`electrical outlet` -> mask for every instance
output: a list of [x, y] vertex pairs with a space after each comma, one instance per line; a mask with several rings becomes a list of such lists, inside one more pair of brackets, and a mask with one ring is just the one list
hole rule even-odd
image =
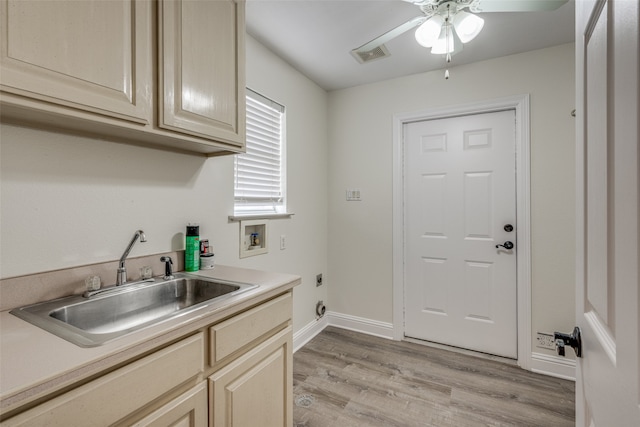
[[318, 287], [322, 285], [323, 283], [323, 279], [322, 274], [317, 274], [316, 277], [316, 286]]
[[552, 335], [538, 332], [536, 340], [537, 340], [537, 344], [536, 347], [552, 350], [555, 350], [556, 348], [555, 342]]
[[286, 249], [286, 235], [280, 235], [280, 250], [282, 250]]

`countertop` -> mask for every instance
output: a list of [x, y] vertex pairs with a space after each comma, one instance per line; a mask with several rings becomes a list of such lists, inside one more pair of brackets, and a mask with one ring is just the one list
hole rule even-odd
[[228, 299], [226, 304], [216, 307], [197, 310], [186, 315], [132, 333], [97, 347], [82, 348], [18, 318], [7, 311], [0, 312], [0, 412], [6, 413], [65, 387], [123, 363], [155, 348], [261, 302], [286, 291], [301, 283], [301, 277], [294, 275], [267, 272], [218, 265], [213, 270], [200, 270], [198, 274], [222, 280], [258, 284], [257, 288]]

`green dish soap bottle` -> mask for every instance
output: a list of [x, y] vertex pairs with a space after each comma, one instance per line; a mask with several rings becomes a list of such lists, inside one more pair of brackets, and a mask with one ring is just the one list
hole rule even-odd
[[190, 272], [197, 272], [199, 269], [199, 254], [200, 250], [199, 233], [199, 225], [195, 225], [189, 224], [186, 228], [185, 257], [185, 271]]

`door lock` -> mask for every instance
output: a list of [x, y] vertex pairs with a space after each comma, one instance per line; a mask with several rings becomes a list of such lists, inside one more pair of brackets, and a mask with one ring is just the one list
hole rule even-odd
[[504, 226], [504, 230], [507, 232], [512, 232], [514, 228], [513, 225], [509, 224], [507, 224]]
[[580, 328], [576, 326], [571, 334], [567, 334], [556, 332], [554, 332], [554, 338], [558, 355], [565, 357], [565, 346], [569, 346], [573, 348], [577, 357], [582, 357], [582, 348], [581, 333]]
[[514, 248], [514, 246], [513, 242], [509, 241], [505, 241], [504, 244], [500, 244], [496, 245], [496, 248], [498, 248], [502, 247], [507, 250], [510, 250]]

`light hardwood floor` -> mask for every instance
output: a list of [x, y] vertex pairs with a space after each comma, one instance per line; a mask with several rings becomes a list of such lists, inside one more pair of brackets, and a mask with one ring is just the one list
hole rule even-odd
[[574, 425], [574, 382], [532, 373], [506, 363], [470, 356], [413, 343], [392, 341], [332, 327], [328, 327], [294, 355], [294, 427], [403, 426], [471, 427], [482, 426], [535, 426], [554, 427]]

